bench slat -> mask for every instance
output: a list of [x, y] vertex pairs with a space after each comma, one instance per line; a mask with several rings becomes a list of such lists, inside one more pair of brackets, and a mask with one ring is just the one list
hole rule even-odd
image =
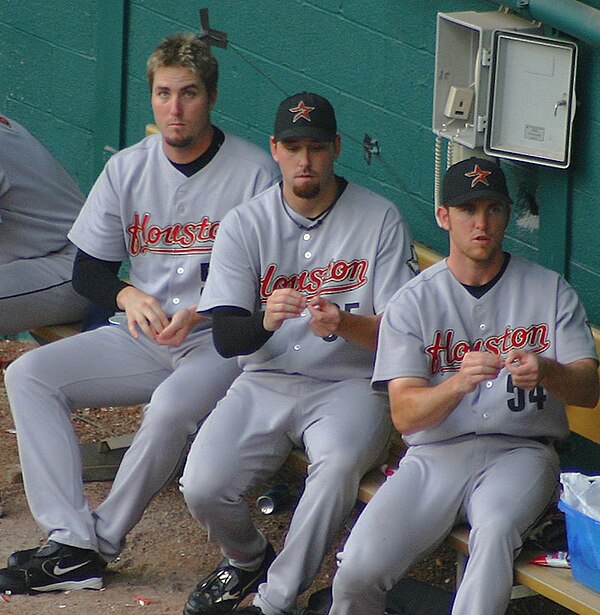
[[[531, 589], [537, 593], [581, 615], [591, 615], [600, 613], [600, 593], [596, 592], [575, 580], [570, 569], [554, 568], [529, 563], [534, 557], [544, 554], [542, 550], [526, 549], [519, 556], [515, 562], [515, 582]], [[452, 548], [463, 555], [468, 555], [468, 528], [460, 527], [452, 531], [445, 542]]]
[[30, 334], [38, 343], [43, 344], [53, 342], [76, 334], [81, 331], [81, 323], [79, 322], [69, 324], [40, 327], [30, 330]]
[[526, 563], [533, 557], [540, 554], [540, 552], [527, 552], [518, 560], [515, 570], [515, 578], [516, 582], [524, 585], [551, 600], [581, 615], [591, 615], [600, 613], [600, 594], [573, 579], [572, 573], [570, 569], [553, 568]]

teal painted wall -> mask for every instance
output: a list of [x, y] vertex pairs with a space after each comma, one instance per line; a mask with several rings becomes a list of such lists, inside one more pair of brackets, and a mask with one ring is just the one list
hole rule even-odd
[[48, 2], [44, 0], [1, 0], [0, 5], [0, 111], [20, 122], [33, 131], [61, 161], [82, 186], [88, 186], [94, 173], [90, 153], [93, 127], [95, 47], [94, 0]]
[[[165, 34], [181, 30], [199, 30], [199, 6], [208, 7], [211, 27], [228, 32], [229, 48], [215, 50], [221, 67], [220, 95], [213, 118], [218, 125], [247, 137], [266, 148], [276, 104], [285, 95], [304, 89], [315, 90], [332, 99], [336, 107], [344, 145], [338, 172], [376, 190], [394, 201], [410, 221], [415, 238], [444, 253], [447, 239], [432, 217], [434, 136], [431, 130], [431, 118], [437, 11], [498, 11], [497, 1], [346, 0], [204, 0], [199, 3], [184, 0], [60, 0], [50, 3], [40, 0], [2, 0], [0, 10], [0, 111], [28, 126], [53, 151], [75, 177], [84, 191], [88, 191], [109, 153], [142, 138], [146, 124], [152, 121], [145, 72], [146, 57]], [[600, 325], [600, 249], [596, 249], [600, 215], [596, 200], [600, 190], [600, 154], [595, 146], [600, 132], [600, 69], [596, 47], [579, 41], [578, 99], [571, 169], [565, 172], [521, 163], [503, 162], [516, 203], [507, 239], [509, 250], [561, 269], [561, 247], [567, 247], [565, 273], [581, 295], [593, 323]], [[380, 153], [367, 164], [362, 145], [365, 134], [379, 142]], [[546, 24], [548, 35], [562, 35]], [[600, 9], [597, 0], [586, 4]]]
[[[344, 144], [338, 171], [349, 179], [366, 185], [394, 201], [409, 220], [415, 238], [440, 252], [446, 252], [446, 236], [433, 219], [434, 138], [431, 125], [437, 11], [497, 11], [499, 3], [489, 0], [266, 0], [251, 2], [243, 0], [58, 0], [1, 0], [0, 7], [0, 111], [27, 126], [50, 148], [87, 192], [111, 151], [138, 141], [152, 118], [145, 72], [146, 58], [161, 37], [179, 30], [199, 31], [199, 7], [208, 7], [211, 27], [228, 32], [228, 49], [214, 49], [220, 63], [220, 94], [213, 120], [223, 128], [243, 135], [266, 148], [276, 106], [284, 96], [308, 88], [329, 97], [335, 105]], [[600, 55], [596, 47], [579, 41], [578, 98], [571, 169], [558, 171], [519, 163], [503, 163], [515, 201], [514, 214], [506, 239], [509, 250], [563, 270], [583, 300], [593, 324], [600, 326], [600, 204], [600, 149], [595, 146], [600, 135]], [[366, 133], [379, 142], [380, 154], [366, 163], [362, 143]], [[581, 451], [576, 437], [563, 456], [597, 460], [597, 456]], [[587, 5], [600, 9], [600, 0], [588, 0]], [[561, 35], [546, 24], [547, 35]]]
[[[88, 191], [110, 151], [133, 143], [143, 136], [146, 124], [152, 121], [145, 72], [146, 57], [164, 35], [180, 30], [199, 31], [199, 6], [208, 7], [211, 27], [228, 32], [229, 48], [215, 50], [221, 69], [220, 94], [213, 120], [222, 127], [245, 136], [266, 148], [275, 109], [282, 96], [304, 89], [315, 90], [330, 98], [336, 106], [344, 147], [337, 170], [348, 178], [366, 185], [392, 199], [408, 218], [416, 239], [444, 253], [447, 239], [433, 219], [434, 136], [431, 127], [436, 21], [437, 11], [497, 11], [500, 3], [490, 0], [292, 0], [202, 0], [198, 3], [187, 0], [58, 0], [1, 0], [0, 9], [0, 111], [25, 124], [46, 143], [78, 181], [84, 191]], [[579, 41], [578, 98], [571, 169], [564, 172], [521, 163], [503, 162], [516, 203], [507, 238], [508, 249], [561, 270], [562, 248], [566, 249], [565, 273], [584, 301], [592, 322], [600, 326], [600, 248], [596, 247], [599, 226], [600, 157], [595, 138], [600, 135], [600, 71], [597, 47]], [[362, 144], [365, 133], [379, 142], [380, 154], [366, 164]], [[585, 4], [600, 9], [600, 0], [590, 0]], [[548, 35], [562, 35], [546, 24]]]

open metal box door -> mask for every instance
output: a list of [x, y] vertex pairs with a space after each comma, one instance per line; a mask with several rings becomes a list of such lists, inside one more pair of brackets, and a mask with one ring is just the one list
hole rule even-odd
[[574, 43], [550, 38], [516, 32], [496, 31], [494, 35], [494, 48], [490, 77], [488, 122], [483, 149], [487, 155], [561, 168], [569, 167], [572, 133], [572, 127], [575, 111], [575, 78], [577, 59], [577, 47]]

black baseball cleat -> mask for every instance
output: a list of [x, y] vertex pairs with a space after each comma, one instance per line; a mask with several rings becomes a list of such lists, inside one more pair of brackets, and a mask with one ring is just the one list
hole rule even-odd
[[49, 540], [46, 545], [41, 547], [24, 563], [0, 570], [0, 593], [10, 592], [16, 594], [35, 592], [61, 591], [83, 589], [101, 589], [103, 585], [101, 571], [103, 567], [101, 557], [94, 551], [68, 546]]
[[183, 611], [183, 615], [223, 615], [233, 613], [234, 610], [246, 596], [257, 591], [259, 585], [266, 580], [267, 571], [276, 556], [272, 546], [267, 544], [264, 560], [257, 571], [246, 571], [235, 567], [229, 564], [227, 559], [223, 560], [211, 574], [204, 578], [190, 594]]
[[[36, 547], [28, 549], [20, 550], [16, 551], [9, 555], [7, 559], [7, 567], [11, 568], [16, 567], [21, 567], [25, 564], [30, 561], [33, 556], [37, 553], [40, 547]], [[99, 566], [103, 569], [107, 566], [107, 562], [100, 557], [99, 556], [98, 561]]]
[[23, 565], [29, 561], [33, 557], [40, 547], [35, 547], [28, 549], [20, 550], [16, 551], [9, 555], [7, 562], [7, 567], [19, 567]]
[[[235, 611], [235, 615], [265, 615], [261, 608], [254, 605], [252, 605]], [[301, 613], [303, 615], [310, 615], [313, 611], [302, 610]], [[315, 615], [319, 615], [316, 613], [315, 611]]]

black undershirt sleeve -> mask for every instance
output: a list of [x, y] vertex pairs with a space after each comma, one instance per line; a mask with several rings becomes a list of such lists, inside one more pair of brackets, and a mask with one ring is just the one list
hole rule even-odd
[[259, 311], [253, 314], [243, 308], [228, 306], [223, 306], [212, 309], [211, 313], [213, 322], [212, 328], [213, 342], [218, 353], [225, 358], [229, 358], [240, 355], [248, 355], [258, 350], [266, 343], [273, 333], [265, 330], [263, 326], [263, 312]]
[[122, 262], [105, 261], [94, 257], [78, 249], [75, 258], [73, 267], [72, 284], [76, 292], [89, 299], [93, 302], [109, 310], [117, 311], [116, 295], [129, 284], [119, 279], [118, 274]]

